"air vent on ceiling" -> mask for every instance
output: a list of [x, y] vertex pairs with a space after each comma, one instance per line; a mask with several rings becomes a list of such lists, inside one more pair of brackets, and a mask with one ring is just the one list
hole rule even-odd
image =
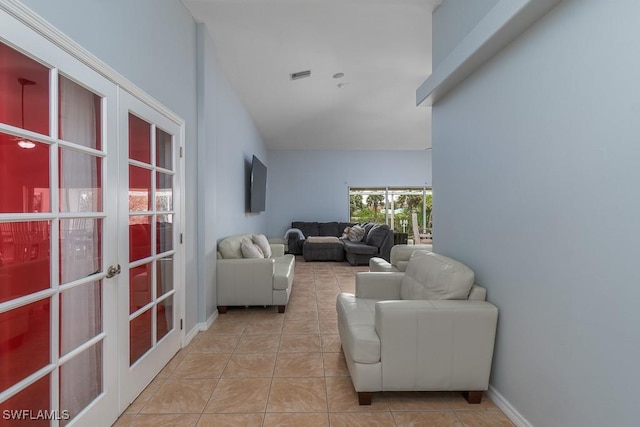
[[312, 76], [311, 75], [311, 71], [309, 70], [305, 70], [307, 71], [302, 71], [290, 74], [290, 76], [291, 80], [295, 80], [304, 78]]

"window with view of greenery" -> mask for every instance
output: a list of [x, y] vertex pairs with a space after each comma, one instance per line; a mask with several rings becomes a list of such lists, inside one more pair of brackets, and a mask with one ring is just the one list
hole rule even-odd
[[425, 231], [430, 232], [432, 228], [432, 189], [428, 187], [351, 187], [349, 191], [350, 213], [350, 222], [354, 223], [361, 222], [369, 222], [386, 223], [396, 232], [408, 233], [412, 237], [413, 233], [412, 214], [416, 212], [418, 221], [418, 228]]

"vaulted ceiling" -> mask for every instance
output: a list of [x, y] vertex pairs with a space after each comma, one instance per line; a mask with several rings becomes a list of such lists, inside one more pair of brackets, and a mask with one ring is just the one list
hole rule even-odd
[[[431, 15], [440, 0], [183, 0], [197, 21], [205, 23], [216, 47], [218, 61], [252, 117], [267, 146], [272, 149], [367, 150], [410, 150], [431, 148], [431, 111], [429, 107], [415, 107], [415, 90], [431, 72]], [[291, 81], [290, 73], [311, 70], [311, 77]], [[336, 73], [344, 73], [343, 78], [333, 78]]]

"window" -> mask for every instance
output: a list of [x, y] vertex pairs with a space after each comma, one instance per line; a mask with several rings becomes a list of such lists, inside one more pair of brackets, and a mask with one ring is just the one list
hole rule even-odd
[[406, 233], [413, 237], [412, 213], [416, 213], [419, 227], [422, 231], [430, 232], [432, 228], [432, 189], [428, 187], [350, 187], [349, 192], [349, 200], [350, 222], [354, 223], [361, 222], [371, 222], [386, 223], [395, 231], [399, 233]]

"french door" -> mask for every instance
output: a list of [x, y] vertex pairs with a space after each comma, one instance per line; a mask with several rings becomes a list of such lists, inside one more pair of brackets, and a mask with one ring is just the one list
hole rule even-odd
[[119, 286], [129, 291], [120, 295], [119, 314], [119, 328], [120, 402], [123, 409], [133, 400], [180, 348], [181, 339], [179, 306], [181, 305], [177, 276], [180, 252], [176, 250], [179, 245], [179, 233], [181, 221], [180, 208], [181, 204], [179, 148], [180, 126], [125, 91], [119, 91], [120, 184], [118, 204], [120, 222], [127, 225], [119, 230], [119, 253], [124, 255], [121, 278], [126, 284]]
[[118, 416], [116, 314], [118, 280], [107, 279], [106, 266], [117, 258], [117, 209], [110, 201], [117, 198], [117, 126], [107, 118], [116, 116], [117, 87], [59, 49], [5, 13], [0, 11], [0, 400], [0, 425], [102, 425]]
[[178, 155], [183, 129], [176, 123], [123, 90], [113, 81], [86, 65], [8, 13], [0, 9], [0, 425], [37, 426], [59, 426], [110, 425], [178, 350], [182, 339], [180, 323], [182, 300], [182, 252], [179, 245], [181, 222], [181, 163]]

